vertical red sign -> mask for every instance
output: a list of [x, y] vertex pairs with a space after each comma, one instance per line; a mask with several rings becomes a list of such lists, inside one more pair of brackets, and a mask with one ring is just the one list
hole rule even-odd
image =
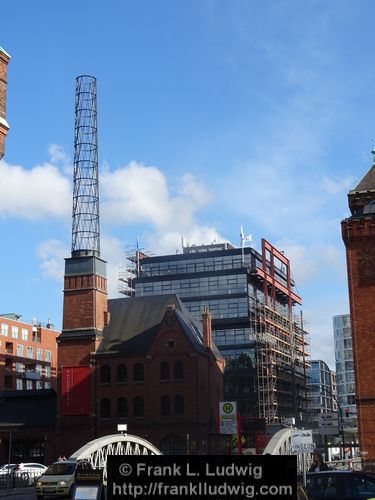
[[77, 366], [73, 367], [62, 367], [62, 390], [61, 413], [63, 415], [83, 415], [89, 413], [89, 366]]

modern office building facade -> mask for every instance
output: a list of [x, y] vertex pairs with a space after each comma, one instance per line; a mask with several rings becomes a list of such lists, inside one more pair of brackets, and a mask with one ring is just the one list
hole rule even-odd
[[337, 315], [333, 317], [333, 323], [335, 351], [337, 388], [338, 398], [343, 419], [344, 427], [348, 431], [356, 433], [357, 427], [357, 413], [355, 401], [355, 379], [352, 340], [350, 317], [349, 313], [344, 315]]
[[[332, 383], [332, 373], [328, 365], [323, 360], [311, 360], [308, 371], [309, 407], [310, 418], [312, 428], [317, 429], [328, 424], [326, 416], [332, 414], [335, 410], [336, 405], [335, 401], [336, 396], [335, 388]], [[335, 423], [337, 427], [337, 417]]]
[[295, 292], [295, 286], [292, 280], [289, 259], [263, 239], [261, 253], [252, 248], [236, 248], [228, 243], [183, 247], [183, 253], [153, 257], [142, 256], [131, 260], [135, 263], [135, 277], [125, 277], [126, 287], [125, 294], [139, 296], [176, 293], [194, 318], [198, 320], [207, 306], [212, 314], [214, 341], [226, 362], [224, 381], [224, 398], [237, 401], [239, 412], [246, 418], [263, 418], [267, 422], [281, 422], [285, 418], [300, 418], [306, 406], [306, 333], [303, 328], [301, 315], [297, 314], [296, 307], [301, 305], [301, 300]]

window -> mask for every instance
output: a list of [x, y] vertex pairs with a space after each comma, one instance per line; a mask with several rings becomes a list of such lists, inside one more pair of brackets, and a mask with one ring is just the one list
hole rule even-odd
[[51, 361], [51, 351], [47, 350], [45, 350], [45, 361]]
[[51, 367], [49, 366], [45, 366], [45, 376], [46, 378], [50, 378], [51, 374]]
[[184, 397], [181, 395], [176, 395], [175, 398], [175, 415], [183, 415], [184, 413]]
[[160, 363], [160, 377], [161, 381], [165, 381], [169, 380], [169, 366], [168, 362], [164, 361]]
[[126, 365], [122, 364], [121, 364], [117, 366], [117, 383], [125, 383], [127, 380], [127, 369]]
[[8, 332], [9, 328], [8, 324], [6, 324], [2, 323], [1, 326], [1, 334], [4, 336], [8, 336]]
[[33, 388], [33, 381], [31, 380], [26, 380], [26, 390], [32, 390]]
[[18, 339], [18, 334], [19, 330], [18, 326], [12, 326], [12, 338], [17, 339]]
[[28, 329], [22, 328], [22, 340], [24, 341], [28, 341]]
[[101, 384], [107, 384], [111, 382], [111, 371], [109, 366], [107, 365], [102, 365], [100, 371], [100, 380]]
[[40, 381], [36, 381], [36, 389], [38, 390], [43, 388], [42, 386], [42, 382]]
[[42, 358], [43, 350], [41, 348], [37, 348], [36, 353], [36, 359], [38, 360], [42, 360]]
[[25, 370], [24, 364], [20, 362], [16, 362], [16, 372], [21, 373], [23, 373]]
[[22, 357], [23, 357], [24, 353], [24, 346], [18, 344], [17, 347], [17, 356]]
[[140, 363], [136, 363], [133, 367], [133, 381], [136, 382], [143, 382], [144, 380], [144, 372], [143, 365]]
[[23, 380], [18, 378], [16, 380], [16, 389], [19, 390], [23, 390]]
[[161, 416], [168, 416], [170, 413], [170, 404], [169, 397], [165, 395], [162, 395], [160, 399], [160, 412]]
[[144, 399], [141, 397], [138, 396], [134, 398], [133, 405], [133, 411], [134, 417], [136, 417], [140, 418], [144, 417]]
[[45, 389], [50, 389], [51, 387], [51, 382], [44, 382], [44, 385]]
[[4, 384], [6, 389], [12, 389], [13, 387], [13, 377], [10, 375], [6, 375], [4, 378]]
[[177, 380], [182, 380], [184, 377], [183, 363], [179, 360], [175, 362], [174, 367], [174, 379]]
[[37, 364], [35, 369], [36, 373], [39, 373], [37, 374], [42, 375], [42, 365], [38, 364]]
[[110, 418], [111, 414], [110, 399], [107, 398], [103, 398], [100, 403], [100, 418], [105, 419]]
[[27, 357], [31, 359], [33, 358], [33, 347], [29, 346], [27, 346]]
[[120, 418], [125, 418], [128, 416], [127, 399], [123, 397], [117, 399], [117, 417]]

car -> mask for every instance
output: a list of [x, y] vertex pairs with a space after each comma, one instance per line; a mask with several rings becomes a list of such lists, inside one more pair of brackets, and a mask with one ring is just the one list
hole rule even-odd
[[20, 483], [20, 480], [25, 482], [30, 485], [35, 483], [35, 481], [48, 469], [45, 465], [37, 463], [18, 463], [13, 470], [13, 475], [15, 478], [17, 483]]
[[348, 500], [370, 499], [375, 497], [375, 475], [371, 473], [367, 473], [362, 471], [340, 470], [331, 470], [320, 472], [311, 472], [306, 474], [306, 485], [313, 500], [321, 500], [331, 498], [343, 499]]
[[43, 474], [36, 482], [36, 494], [38, 499], [42, 499], [44, 495], [53, 496], [67, 496], [72, 499], [74, 491], [75, 472], [77, 467], [77, 461], [71, 460], [60, 460], [51, 464]]
[[9, 475], [13, 470], [16, 466], [16, 464], [5, 464], [1, 466], [0, 467], [0, 476], [2, 476]]

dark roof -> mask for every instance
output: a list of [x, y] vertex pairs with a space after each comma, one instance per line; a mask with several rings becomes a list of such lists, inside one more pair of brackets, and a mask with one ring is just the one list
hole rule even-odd
[[[164, 295], [114, 299], [108, 300], [108, 307], [110, 314], [110, 320], [103, 332], [103, 339], [98, 349], [97, 354], [121, 352], [128, 355], [145, 355], [149, 350], [154, 340], [168, 307], [172, 305], [179, 323], [195, 349], [205, 352], [206, 350], [203, 344], [201, 329], [201, 325], [193, 319], [179, 298], [174, 294]], [[214, 353], [219, 355], [216, 346], [212, 346]]]
[[353, 191], [364, 191], [375, 190], [375, 166], [374, 164], [354, 189]]
[[0, 391], [0, 427], [7, 427], [12, 426], [16, 427], [31, 426], [47, 426], [54, 425], [56, 420], [57, 409], [56, 392], [51, 389], [46, 390], [28, 390], [6, 391]]

